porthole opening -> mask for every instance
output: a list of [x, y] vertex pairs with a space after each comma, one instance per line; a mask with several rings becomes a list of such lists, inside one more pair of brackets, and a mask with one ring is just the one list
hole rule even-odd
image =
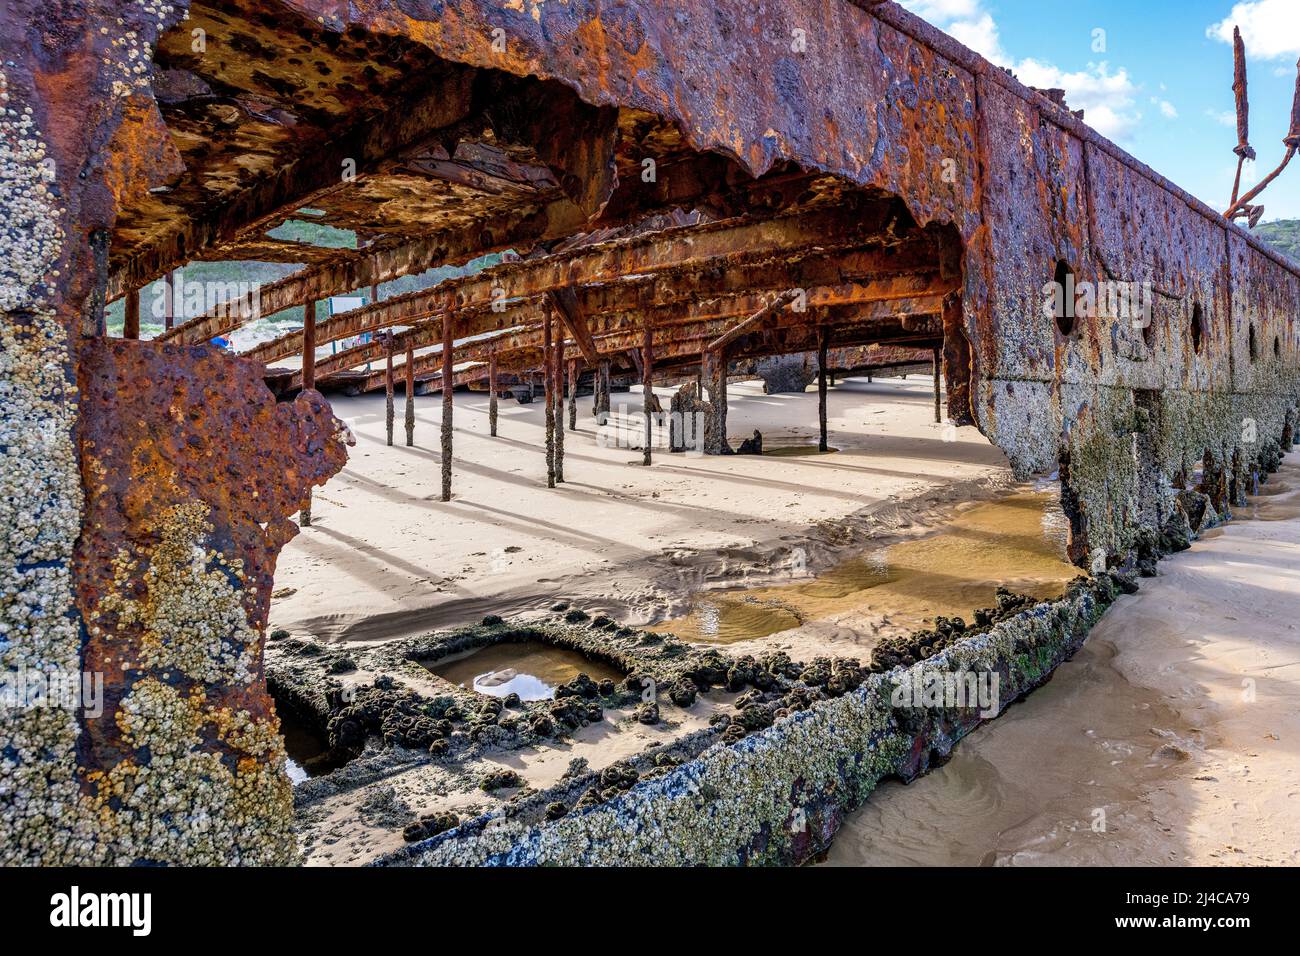
[[1155, 311], [1153, 305], [1147, 304], [1144, 309], [1139, 320], [1141, 327], [1141, 335], [1146, 347], [1150, 350], [1154, 348], [1155, 340]]
[[1191, 338], [1194, 351], [1199, 353], [1202, 347], [1205, 330], [1204, 310], [1201, 304], [1198, 302], [1194, 304], [1191, 322]]
[[1068, 263], [1060, 259], [1056, 265], [1054, 274], [1055, 298], [1053, 309], [1055, 319], [1058, 330], [1062, 336], [1069, 337], [1074, 333], [1076, 325], [1075, 302], [1075, 275]]

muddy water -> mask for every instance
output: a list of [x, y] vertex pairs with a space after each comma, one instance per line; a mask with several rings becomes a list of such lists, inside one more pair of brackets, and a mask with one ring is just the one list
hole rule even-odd
[[606, 679], [621, 680], [625, 675], [616, 668], [586, 657], [578, 652], [534, 641], [495, 644], [426, 665], [433, 673], [453, 683], [490, 696], [503, 697], [516, 692], [524, 702], [553, 698], [557, 687], [584, 673], [597, 682]]
[[958, 515], [933, 534], [900, 543], [843, 562], [809, 580], [773, 587], [699, 593], [688, 616], [655, 627], [690, 641], [725, 644], [767, 636], [815, 621], [876, 618], [906, 629], [921, 629], [937, 615], [971, 618], [975, 609], [992, 605], [998, 585], [1044, 599], [1057, 597], [1079, 572], [1066, 558], [1068, 527], [1055, 490], [1027, 491], [993, 502], [981, 503]]
[[281, 733], [284, 739], [287, 756], [286, 770], [291, 782], [296, 784], [312, 777], [319, 776], [336, 769], [346, 763], [346, 755], [338, 756], [330, 753], [326, 736], [298, 716], [294, 709], [277, 704], [277, 711], [281, 724]]

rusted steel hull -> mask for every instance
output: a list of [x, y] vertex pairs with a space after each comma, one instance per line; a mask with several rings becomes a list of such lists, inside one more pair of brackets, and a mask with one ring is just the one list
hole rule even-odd
[[[179, 17], [123, 0], [59, 6], [14, 0], [0, 30], [6, 110], [0, 130], [10, 180], [0, 190], [6, 244], [0, 302], [5, 401], [0, 471], [14, 518], [3, 553], [6, 668], [104, 669], [110, 719], [102, 725], [69, 713], [0, 716], [0, 748], [25, 755], [4, 770], [0, 841], [3, 862], [282, 862], [290, 852], [287, 792], [257, 658], [273, 561], [309, 491], [343, 464], [337, 425], [319, 395], [276, 406], [261, 383], [262, 367], [202, 348], [101, 340], [104, 300], [164, 273], [183, 258], [284, 249], [246, 233], [318, 200], [351, 227], [382, 233], [394, 195], [339, 179], [339, 161], [402, 186], [409, 167], [434, 171], [454, 201], [474, 182], [491, 186], [475, 217], [327, 262], [263, 297], [280, 308], [433, 264], [622, 223], [640, 183], [618, 175], [618, 123], [677, 140], [681, 177], [664, 176], [644, 192], [663, 206], [716, 199], [739, 222], [696, 224], [676, 232], [560, 250], [320, 322], [321, 341], [456, 312], [455, 336], [517, 325], [490, 310], [503, 284], [513, 300], [547, 297], [569, 308], [566, 289], [631, 275], [650, 276], [643, 299], [621, 310], [606, 289], [579, 296], [587, 314], [561, 316], [581, 347], [629, 332], [629, 312], [687, 300], [745, 277], [788, 268], [793, 249], [829, 248], [846, 257], [907, 219], [943, 234], [930, 293], [943, 298], [897, 345], [941, 344], [952, 421], [976, 423], [1022, 475], [1060, 468], [1075, 560], [1094, 569], [1123, 564], [1180, 514], [1179, 494], [1201, 474], [1214, 508], [1229, 509], [1258, 467], [1295, 433], [1300, 341], [1292, 319], [1300, 282], [1294, 267], [1088, 129], [1076, 117], [892, 4], [825, 0], [631, 0], [613, 5], [592, 0], [244, 0], [230, 6], [322, 50], [399, 48], [409, 72], [444, 83], [394, 106], [379, 86], [320, 98], [261, 59], [222, 78], [250, 86], [217, 116], [260, 129], [259, 163], [298, 143], [307, 162], [260, 166], [245, 188], [237, 162], [202, 184], [186, 179], [204, 153], [173, 133], [208, 107]], [[490, 81], [536, 109], [508, 124], [528, 154], [503, 165], [523, 178], [484, 178], [426, 136], [471, 118], [475, 81]], [[1078, 281], [1139, 283], [1153, 290], [1153, 322], [1147, 327], [1101, 308], [1065, 330], [1043, 308], [1046, 287], [1063, 263]], [[707, 389], [706, 446], [725, 452], [727, 356], [655, 332], [654, 361], [704, 362]], [[160, 752], [196, 773], [155, 778], [207, 813], [214, 829], [145, 839], [163, 827], [163, 801], [140, 772]], [[785, 174], [796, 197], [816, 173], [890, 214], [869, 226], [832, 202], [780, 218], [788, 194], [757, 179]], [[231, 326], [219, 316], [176, 327], [171, 341], [202, 340]], [[815, 314], [805, 329], [777, 329], [780, 351], [816, 349]], [[406, 341], [406, 432], [413, 443], [414, 352]], [[299, 353], [301, 334], [259, 349], [263, 359]], [[300, 117], [269, 101], [286, 85], [302, 100]], [[176, 61], [166, 73], [148, 66], [161, 44]], [[791, 48], [787, 22], [808, 31], [805, 49]], [[204, 601], [180, 600], [192, 575]], [[392, 84], [403, 70], [379, 63]]]

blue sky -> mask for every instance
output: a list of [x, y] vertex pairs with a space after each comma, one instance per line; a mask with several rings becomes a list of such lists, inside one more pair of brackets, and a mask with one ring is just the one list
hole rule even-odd
[[[1143, 161], [1216, 208], [1226, 208], [1236, 167], [1232, 83], [1231, 25], [1240, 24], [1247, 46], [1251, 102], [1251, 141], [1260, 158], [1246, 177], [1250, 183], [1268, 173], [1282, 158], [1300, 54], [1300, 0], [901, 0], [902, 4], [1036, 87], [1065, 87], [1070, 107], [1086, 109], [1085, 120]], [[1266, 207], [1265, 220], [1300, 217], [1300, 158], [1260, 198]]]

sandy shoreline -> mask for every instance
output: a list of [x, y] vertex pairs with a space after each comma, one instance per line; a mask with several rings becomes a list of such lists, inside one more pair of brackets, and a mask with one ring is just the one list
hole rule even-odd
[[[977, 500], [1006, 500], [1014, 485], [1001, 454], [971, 428], [947, 433], [933, 422], [928, 380], [842, 383], [830, 396], [833, 456], [716, 458], [657, 455], [652, 469], [639, 466], [639, 451], [597, 446], [589, 399], [581, 401], [578, 431], [567, 434], [567, 485], [545, 489], [541, 406], [502, 402], [501, 436], [488, 437], [485, 396], [458, 393], [456, 499], [437, 501], [437, 398], [418, 399], [417, 448], [384, 446], [382, 398], [336, 399], [335, 408], [358, 435], [348, 468], [316, 496], [315, 524], [284, 549], [271, 624], [319, 640], [369, 642], [468, 623], [488, 613], [517, 617], [547, 611], [560, 598], [637, 626], [679, 616], [700, 588], [784, 583], [796, 548], [813, 575], [853, 552], [947, 528]], [[1161, 575], [1112, 607], [1079, 654], [1033, 695], [963, 741], [948, 764], [908, 786], [887, 782], [849, 819], [827, 856], [830, 864], [1188, 864], [1300, 862], [1300, 825], [1288, 813], [1300, 788], [1300, 708], [1300, 548], [1300, 463], [1294, 454], [1238, 519], [1161, 564]], [[704, 697], [664, 725], [649, 728], [614, 710], [565, 745], [500, 754], [451, 776], [429, 765], [392, 775], [394, 805], [418, 812], [447, 808], [470, 816], [498, 802], [466, 782], [499, 764], [514, 769], [539, 790], [555, 782], [576, 756], [600, 769], [659, 740], [701, 727], [729, 701]], [[357, 863], [402, 845], [400, 830], [363, 804], [374, 788], [315, 801], [299, 818], [311, 864]], [[815, 442], [816, 395], [765, 396], [755, 383], [732, 388], [732, 436], [762, 429], [769, 446]], [[865, 619], [857, 610], [769, 641], [801, 658], [825, 651], [862, 656], [836, 635]]]
[[948, 764], [911, 784], [887, 783], [848, 819], [827, 856], [836, 865], [944, 864], [977, 865], [1293, 865], [1300, 862], [1300, 820], [1294, 812], [1300, 781], [1300, 547], [1300, 456], [1293, 454], [1237, 519], [1160, 564], [1160, 575], [1112, 606], [1075, 659], [1061, 666], [1050, 683], [963, 741]]
[[[1004, 456], [972, 428], [948, 429], [934, 423], [929, 379], [848, 380], [829, 392], [829, 426], [834, 455], [805, 457], [672, 455], [657, 450], [652, 468], [641, 467], [639, 451], [598, 445], [590, 398], [579, 399], [578, 431], [566, 433], [566, 485], [546, 489], [543, 405], [501, 401], [499, 438], [488, 436], [486, 395], [456, 393], [454, 499], [444, 505], [437, 496], [439, 397], [417, 397], [416, 447], [403, 447], [400, 395], [396, 446], [385, 446], [383, 395], [331, 399], [358, 439], [346, 468], [314, 497], [314, 524], [291, 541], [280, 557], [270, 625], [326, 641], [387, 639], [475, 621], [489, 612], [509, 616], [547, 609], [559, 596], [638, 627], [681, 614], [694, 590], [718, 583], [743, 584], [782, 575], [797, 548], [808, 571], [817, 572], [853, 541], [920, 530], [928, 513], [952, 503], [992, 497], [1011, 483]], [[732, 439], [761, 429], [769, 447], [816, 443], [816, 394], [766, 396], [756, 381], [730, 387]], [[614, 405], [640, 406], [640, 390], [614, 395]], [[670, 391], [658, 390], [666, 406]]]

